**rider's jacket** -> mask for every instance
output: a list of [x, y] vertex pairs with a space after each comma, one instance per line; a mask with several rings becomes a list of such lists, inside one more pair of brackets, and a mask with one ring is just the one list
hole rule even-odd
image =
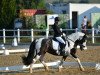
[[61, 33], [59, 26], [58, 28], [58, 23], [55, 22], [53, 26], [52, 24], [52, 27], [54, 31], [54, 37], [58, 37], [62, 35], [62, 31]]

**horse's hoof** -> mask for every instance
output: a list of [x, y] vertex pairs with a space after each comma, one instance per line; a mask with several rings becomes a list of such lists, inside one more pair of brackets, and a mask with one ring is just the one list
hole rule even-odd
[[63, 66], [59, 66], [59, 72], [61, 72], [61, 69], [62, 71]]
[[46, 69], [46, 71], [49, 71], [49, 69]]
[[28, 72], [31, 73], [32, 73], [32, 71]]
[[31, 72], [30, 72], [31, 74], [33, 73]]
[[46, 69], [44, 70], [49, 71], [49, 68], [47, 67], [44, 68]]
[[81, 71], [85, 71], [85, 69], [83, 68], [81, 68]]
[[30, 67], [29, 72], [30, 73], [34, 72], [33, 71]]
[[61, 72], [61, 69], [59, 69], [59, 72]]

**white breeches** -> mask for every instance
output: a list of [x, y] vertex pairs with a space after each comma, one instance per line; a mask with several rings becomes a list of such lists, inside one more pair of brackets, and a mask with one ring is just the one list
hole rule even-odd
[[62, 43], [65, 44], [65, 41], [60, 37], [56, 37], [57, 40]]

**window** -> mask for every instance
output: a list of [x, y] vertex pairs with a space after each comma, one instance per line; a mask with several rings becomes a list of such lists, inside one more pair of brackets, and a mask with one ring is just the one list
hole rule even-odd
[[65, 14], [66, 14], [66, 10], [62, 10], [62, 13]]

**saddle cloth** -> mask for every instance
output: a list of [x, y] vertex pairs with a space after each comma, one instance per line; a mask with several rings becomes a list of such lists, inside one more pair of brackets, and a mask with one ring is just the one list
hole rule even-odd
[[54, 50], [60, 50], [60, 47], [59, 42], [58, 42], [54, 40], [52, 40], [52, 46]]
[[[52, 40], [52, 46], [54, 50], [55, 50], [58, 55], [60, 55], [60, 45], [58, 41]], [[65, 48], [65, 52], [67, 53], [67, 56], [70, 52], [69, 43], [67, 40]]]

